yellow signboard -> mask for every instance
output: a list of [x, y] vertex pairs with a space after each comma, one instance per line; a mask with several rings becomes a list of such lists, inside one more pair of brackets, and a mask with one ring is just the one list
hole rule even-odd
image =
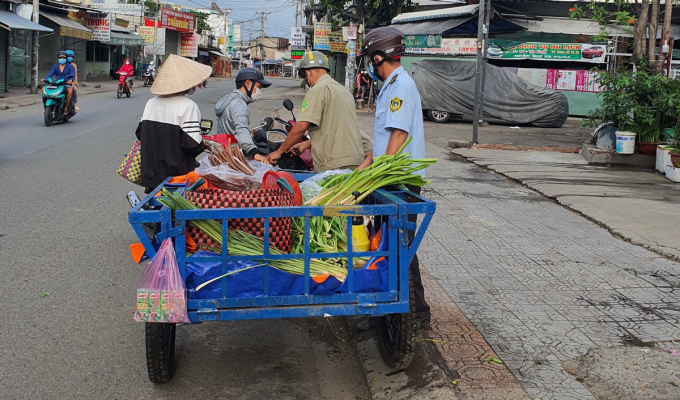
[[147, 44], [153, 44], [154, 42], [154, 27], [140, 26], [139, 29], [139, 35], [144, 39], [144, 43]]
[[63, 36], [90, 41], [93, 41], [93, 33], [91, 32], [81, 30], [68, 27], [63, 27], [63, 25], [60, 29], [60, 35]]

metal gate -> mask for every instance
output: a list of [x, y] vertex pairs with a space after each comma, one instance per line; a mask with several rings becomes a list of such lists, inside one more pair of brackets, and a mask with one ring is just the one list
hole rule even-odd
[[165, 54], [162, 58], [163, 62], [165, 62], [170, 54], [178, 55], [178, 51], [177, 51], [179, 43], [179, 34], [177, 31], [173, 31], [166, 28]]
[[0, 92], [7, 92], [7, 60], [8, 36], [8, 31], [4, 29], [0, 29]]
[[8, 84], [11, 87], [25, 87], [29, 86], [30, 80], [30, 66], [32, 57], [31, 50], [32, 48], [30, 44], [32, 31], [24, 30], [13, 30], [9, 38], [9, 61]]
[[62, 45], [61, 37], [59, 34], [59, 26], [46, 19], [41, 19], [40, 22], [43, 25], [54, 29], [54, 33], [39, 36], [39, 71], [38, 78], [41, 79], [45, 77], [49, 72], [54, 64], [58, 63], [58, 52], [62, 50]]

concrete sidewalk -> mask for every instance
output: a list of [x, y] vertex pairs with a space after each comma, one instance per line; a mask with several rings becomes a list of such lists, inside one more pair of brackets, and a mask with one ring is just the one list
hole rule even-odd
[[680, 223], [680, 184], [674, 183], [659, 174], [649, 171], [589, 165], [581, 155], [531, 151], [509, 151], [471, 148], [473, 149], [453, 149], [452, 153], [462, 156], [474, 163], [511, 178], [580, 213], [610, 230], [613, 234], [665, 256], [680, 260], [680, 241], [677, 236]]

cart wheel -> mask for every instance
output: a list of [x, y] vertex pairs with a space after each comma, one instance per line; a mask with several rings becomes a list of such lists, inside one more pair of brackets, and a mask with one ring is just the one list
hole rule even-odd
[[168, 383], [174, 374], [174, 363], [176, 324], [172, 323], [145, 323], [146, 337], [146, 350], [147, 364], [149, 379], [154, 383]]
[[382, 357], [387, 366], [395, 370], [405, 369], [410, 365], [414, 357], [417, 340], [417, 325], [415, 307], [415, 296], [412, 281], [411, 273], [409, 271], [409, 312], [400, 314], [390, 314], [383, 316], [377, 318], [376, 327], [379, 345]]

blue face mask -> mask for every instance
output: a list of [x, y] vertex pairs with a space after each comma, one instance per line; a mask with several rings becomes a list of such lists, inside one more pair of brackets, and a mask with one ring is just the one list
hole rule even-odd
[[73, 62], [73, 57], [68, 57], [67, 60], [69, 63]]
[[375, 80], [382, 80], [376, 75], [373, 64], [369, 64], [369, 66], [368, 70], [371, 77]]
[[59, 64], [63, 64], [62, 65], [66, 63], [66, 59], [60, 59], [58, 60]]

